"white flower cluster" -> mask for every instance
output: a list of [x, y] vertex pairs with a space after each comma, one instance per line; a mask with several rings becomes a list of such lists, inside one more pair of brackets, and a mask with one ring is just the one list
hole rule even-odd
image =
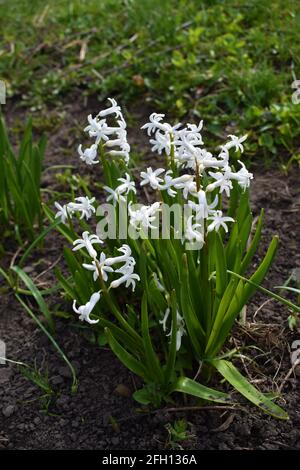
[[[93, 272], [93, 278], [95, 282], [100, 275], [104, 282], [108, 282], [108, 273], [117, 273], [122, 275], [118, 279], [111, 282], [109, 288], [116, 288], [125, 283], [126, 288], [127, 287], [131, 286], [134, 292], [136, 281], [140, 280], [139, 276], [134, 273], [134, 267], [136, 263], [135, 259], [131, 255], [131, 250], [129, 246], [124, 244], [117, 250], [123, 254], [119, 256], [107, 258], [105, 253], [101, 252], [99, 260], [91, 250], [90, 246], [94, 243], [101, 243], [100, 239], [95, 235], [90, 235], [86, 232], [84, 232], [82, 238], [74, 241], [75, 247], [73, 250], [77, 250], [79, 245], [81, 248], [85, 247], [89, 253], [92, 259], [91, 264], [83, 263], [83, 267], [88, 270]], [[111, 266], [122, 263], [124, 264], [116, 269]]]
[[[179, 171], [185, 169], [193, 172], [174, 177], [172, 171], [159, 168], [154, 170], [149, 166], [146, 171], [141, 172], [141, 186], [150, 185], [152, 189], [162, 191], [166, 190], [169, 196], [173, 197], [177, 195], [178, 190], [182, 190], [182, 195], [195, 214], [188, 217], [186, 224], [185, 240], [198, 242], [202, 246], [205, 241], [205, 227], [208, 232], [217, 231], [222, 227], [228, 232], [227, 222], [235, 222], [231, 217], [223, 216], [222, 210], [217, 207], [219, 203], [219, 196], [224, 192], [228, 198], [233, 187], [232, 181], [236, 181], [243, 190], [247, 189], [253, 176], [246, 168], [242, 162], [237, 160], [241, 167], [240, 171], [233, 171], [229, 162], [229, 153], [231, 149], [242, 152], [244, 151], [243, 142], [247, 139], [246, 135], [240, 138], [229, 134], [229, 141], [224, 144], [216, 158], [204, 148], [201, 132], [203, 125], [201, 120], [198, 126], [189, 123], [183, 128], [180, 123], [173, 126], [163, 121], [164, 115], [154, 113], [149, 117], [149, 122], [141, 128], [147, 130], [148, 135], [152, 137], [150, 141], [153, 151], [165, 152], [168, 156], [172, 155]], [[211, 192], [216, 192], [213, 202], [208, 202]]]
[[[199, 249], [204, 245], [208, 234], [221, 228], [228, 232], [227, 224], [235, 221], [231, 217], [224, 215], [221, 209], [221, 198], [223, 193], [229, 198], [235, 180], [243, 190], [247, 189], [253, 176], [239, 159], [240, 170], [236, 172], [230, 165], [229, 159], [231, 148], [240, 153], [244, 151], [243, 143], [247, 136], [239, 137], [228, 135], [228, 141], [221, 147], [217, 156], [213, 156], [204, 146], [201, 131], [204, 123], [200, 121], [199, 125], [187, 124], [184, 128], [180, 123], [173, 126], [163, 121], [165, 115], [153, 113], [146, 124], [141, 128], [147, 130], [153, 150], [160, 154], [164, 152], [171, 163], [170, 169], [158, 168], [154, 170], [150, 167], [140, 173], [141, 178], [140, 187], [148, 185], [155, 191], [166, 192], [160, 196], [160, 200], [165, 200], [164, 196], [184, 201], [191, 212], [185, 221], [185, 231], [183, 241], [196, 242]], [[101, 143], [107, 155], [121, 157], [128, 164], [130, 147], [127, 142], [126, 124], [120, 109], [115, 100], [110, 99], [111, 106], [99, 112], [95, 118], [88, 116], [88, 126], [84, 129], [96, 141], [91, 147], [83, 150], [81, 144], [78, 149], [81, 160], [90, 166], [98, 163], [98, 147]], [[124, 243], [118, 250], [122, 255], [108, 258], [104, 252], [97, 253], [94, 245], [103, 243], [98, 236], [85, 231], [80, 239], [74, 241], [74, 251], [86, 249], [91, 259], [91, 263], [84, 263], [83, 267], [92, 272], [94, 281], [100, 276], [104, 282], [108, 282], [108, 275], [119, 274], [119, 277], [111, 282], [109, 288], [115, 288], [123, 284], [134, 289], [139, 277], [134, 271], [136, 262], [132, 256], [130, 247]], [[154, 224], [157, 214], [161, 209], [161, 201], [148, 205], [142, 205], [138, 207], [130, 201], [128, 205], [129, 224], [138, 232], [157, 228]], [[58, 211], [56, 215], [64, 224], [75, 214], [79, 213], [81, 218], [89, 219], [95, 211], [93, 204], [96, 198], [85, 197], [75, 197], [75, 201], [62, 206], [55, 202]], [[128, 172], [125, 176], [117, 179], [119, 185], [115, 188], [104, 186], [109, 201], [115, 206], [121, 202], [127, 202], [127, 196], [136, 194], [135, 182], [131, 178]], [[92, 323], [98, 322], [90, 319], [90, 314], [100, 298], [101, 291], [94, 293], [86, 304], [77, 308], [75, 300], [73, 307], [80, 319]], [[182, 336], [186, 333], [184, 321], [179, 312], [177, 314], [176, 347], [180, 348]], [[168, 308], [161, 323], [165, 332], [170, 312]], [[113, 117], [118, 126], [111, 126], [107, 121]], [[168, 335], [172, 333], [172, 326]], [[160, 283], [160, 289], [164, 289]]]
[[156, 218], [156, 214], [159, 210], [160, 206], [160, 202], [156, 202], [148, 206], [143, 205], [137, 210], [132, 210], [132, 205], [133, 204], [129, 203], [128, 208], [130, 219], [130, 225], [138, 231], [142, 231], [143, 230], [147, 231], [148, 228], [153, 229], [158, 229], [153, 224]]
[[[82, 233], [82, 238], [78, 239], [73, 242], [74, 247], [73, 252], [82, 249], [86, 249], [92, 260], [91, 263], [83, 263], [82, 266], [86, 269], [93, 272], [93, 278], [95, 282], [100, 276], [104, 282], [108, 282], [108, 273], [116, 273], [120, 275], [119, 277], [111, 282], [109, 288], [117, 288], [123, 283], [127, 289], [130, 285], [133, 291], [135, 290], [136, 282], [140, 280], [139, 274], [134, 273], [134, 268], [136, 263], [135, 259], [131, 256], [131, 250], [129, 246], [125, 244], [121, 246], [118, 250], [122, 255], [107, 258], [105, 253], [101, 252], [98, 258], [98, 254], [93, 245], [97, 244], [101, 244], [104, 242], [96, 235], [86, 231]], [[100, 291], [93, 294], [88, 302], [84, 305], [77, 308], [76, 305], [76, 301], [73, 302], [73, 308], [75, 312], [79, 314], [79, 319], [84, 320], [91, 324], [99, 322], [96, 320], [91, 320], [89, 316], [96, 304], [100, 298], [101, 291]], [[118, 265], [114, 270], [114, 266]]]
[[[90, 147], [83, 150], [80, 144], [78, 148], [78, 152], [82, 161], [89, 165], [93, 165], [99, 163], [97, 159], [98, 153], [98, 147], [101, 142], [108, 149], [107, 153], [113, 157], [121, 157], [128, 165], [129, 159], [130, 146], [127, 141], [126, 123], [120, 108], [114, 99], [109, 99], [111, 106], [99, 112], [94, 118], [90, 114], [88, 117], [88, 125], [84, 130], [88, 133], [91, 138], [95, 138], [95, 143]], [[110, 126], [107, 120], [109, 118], [114, 118], [117, 125]]]

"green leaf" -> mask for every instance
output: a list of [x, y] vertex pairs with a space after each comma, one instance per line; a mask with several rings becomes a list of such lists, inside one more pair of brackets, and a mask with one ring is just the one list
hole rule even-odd
[[215, 244], [216, 250], [216, 295], [221, 298], [226, 289], [228, 283], [227, 274], [227, 268], [226, 261], [225, 252], [223, 244], [221, 237], [218, 232], [216, 235], [216, 246]]
[[147, 368], [154, 380], [159, 382], [163, 382], [163, 375], [162, 370], [160, 366], [158, 358], [153, 348], [149, 330], [149, 323], [147, 301], [147, 292], [144, 292], [142, 300], [141, 313], [141, 324], [142, 336], [144, 344]]
[[145, 405], [147, 405], [151, 403], [151, 395], [146, 387], [141, 389], [137, 390], [133, 393], [132, 397], [139, 403]]
[[261, 392], [259, 391], [243, 376], [240, 373], [233, 364], [227, 361], [223, 360], [216, 360], [209, 361], [227, 381], [237, 390], [250, 401], [261, 409], [268, 414], [280, 419], [289, 419], [288, 415], [282, 408], [277, 405], [269, 398]]
[[[266, 254], [263, 260], [255, 272], [250, 278], [251, 283], [247, 283], [243, 290], [243, 291], [238, 308], [239, 312], [245, 304], [246, 304], [256, 291], [257, 289], [255, 285], [260, 285], [265, 277], [267, 273], [269, 268], [273, 261], [277, 250], [278, 244], [278, 236], [274, 236], [270, 244]], [[235, 309], [235, 302], [233, 299], [233, 305], [229, 307], [228, 315], [230, 316], [231, 308]]]
[[24, 283], [31, 292], [44, 316], [47, 321], [51, 331], [53, 332], [55, 328], [53, 318], [44, 299], [39, 290], [35, 285], [28, 275], [19, 267], [14, 265], [11, 269], [15, 272]]
[[15, 294], [16, 298], [25, 309], [27, 312], [33, 319], [37, 324], [39, 327], [48, 338], [51, 342], [62, 358], [65, 361], [71, 372], [73, 381], [72, 382], [72, 391], [74, 394], [77, 390], [78, 384], [75, 370], [74, 368], [67, 357], [53, 337], [32, 311], [22, 299], [18, 294]]
[[264, 210], [262, 209], [260, 213], [260, 215], [258, 219], [255, 233], [253, 238], [249, 246], [246, 254], [241, 263], [239, 270], [238, 270], [240, 274], [244, 273], [248, 267], [258, 247], [259, 242], [260, 242], [263, 223], [264, 214]]
[[60, 222], [61, 221], [57, 220], [53, 224], [43, 230], [35, 239], [26, 250], [22, 256], [18, 264], [21, 268], [23, 266], [26, 260], [32, 251], [46, 236], [51, 230], [57, 226]]
[[[250, 279], [248, 279], [236, 273], [232, 272], [228, 270], [229, 273], [238, 278], [250, 284], [258, 290], [268, 295], [279, 302], [287, 306], [297, 312], [300, 313], [300, 307], [295, 304], [287, 299], [286, 299], [279, 295], [257, 284]], [[275, 288], [284, 289], [294, 291], [300, 294], [299, 289], [295, 289], [287, 287], [281, 286], [283, 287], [273, 287]]]
[[172, 322], [171, 339], [169, 348], [169, 352], [166, 366], [165, 371], [165, 376], [164, 380], [166, 385], [168, 385], [175, 367], [176, 357], [177, 327], [177, 308], [176, 295], [174, 289], [171, 294], [171, 306]]
[[105, 332], [107, 336], [108, 341], [111, 348], [114, 353], [118, 358], [126, 367], [137, 375], [143, 378], [147, 378], [148, 374], [146, 369], [143, 364], [141, 360], [137, 360], [134, 356], [126, 351], [114, 337], [109, 329], [105, 327]]
[[71, 283], [66, 279], [58, 268], [55, 268], [54, 270], [56, 278], [61, 286], [71, 299], [75, 299], [76, 297], [76, 292]]
[[187, 266], [187, 262], [186, 255], [183, 255], [183, 262], [184, 268], [183, 270], [182, 283], [180, 291], [180, 304], [183, 315], [190, 339], [192, 345], [198, 358], [201, 358], [202, 354], [201, 346], [205, 338], [205, 333], [193, 309], [191, 299], [190, 300], [188, 277]]
[[221, 392], [205, 386], [189, 378], [185, 377], [180, 377], [173, 386], [171, 392], [180, 392], [184, 393], [209, 401], [220, 403], [232, 403], [230, 395], [226, 393]]
[[211, 331], [206, 343], [205, 353], [205, 357], [209, 357], [214, 354], [212, 353], [215, 349], [219, 341], [220, 332], [222, 328], [222, 324], [228, 308], [230, 304], [235, 293], [238, 282], [238, 280], [233, 278], [230, 281], [224, 293], [220, 303], [212, 325]]

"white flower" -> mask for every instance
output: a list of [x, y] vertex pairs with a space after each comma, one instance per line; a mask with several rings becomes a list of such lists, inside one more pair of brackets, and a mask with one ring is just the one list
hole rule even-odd
[[[106, 258], [106, 255], [102, 252], [100, 256], [100, 261], [94, 259], [91, 264], [82, 264], [83, 267], [88, 270], [93, 271], [93, 278], [95, 282], [99, 276], [99, 270], [101, 273], [101, 277], [105, 283], [108, 279], [108, 273], [117, 273], [122, 275], [117, 279], [112, 281], [109, 288], [116, 288], [125, 283], [126, 287], [132, 286], [132, 290], [134, 291], [136, 285], [136, 281], [140, 281], [140, 277], [134, 273], [134, 267], [136, 263], [135, 259], [131, 255], [131, 250], [128, 245], [124, 244], [117, 250], [122, 253], [122, 255]], [[122, 266], [114, 270], [111, 266], [122, 263], [124, 264]]]
[[90, 299], [86, 304], [81, 306], [78, 309], [76, 306], [76, 300], [73, 301], [73, 309], [78, 315], [79, 313], [79, 318], [82, 322], [83, 320], [91, 324], [95, 324], [99, 322], [99, 320], [93, 320], [89, 317], [96, 304], [100, 299], [100, 292], [93, 293]]
[[172, 131], [172, 127], [167, 123], [165, 123], [161, 122], [165, 116], [165, 114], [152, 113], [149, 118], [150, 123], [147, 123], [140, 128], [142, 129], [146, 129], [149, 136], [153, 133], [154, 133], [159, 129], [164, 132], [170, 132]]
[[167, 190], [168, 195], [172, 197], [175, 197], [177, 193], [173, 188], [172, 190], [173, 179], [172, 174], [172, 170], [168, 170], [165, 175], [164, 178], [164, 184], [159, 188], [162, 190]]
[[[201, 120], [198, 125], [188, 123], [186, 127], [187, 127], [189, 134], [195, 136], [198, 140], [198, 138], [200, 135], [200, 131], [202, 130], [203, 126], [203, 120]], [[200, 140], [202, 141], [202, 139]], [[202, 143], [204, 142], [200, 142]]]
[[196, 229], [202, 229], [202, 224], [198, 223], [193, 224], [193, 216], [190, 216], [187, 220], [187, 225], [185, 233], [185, 238], [190, 241], [193, 241], [197, 242], [201, 245], [200, 249], [201, 249], [204, 243], [204, 238], [203, 233]]
[[62, 223], [64, 223], [69, 219], [67, 218], [72, 217], [73, 213], [72, 207], [71, 209], [69, 206], [69, 204], [66, 204], [62, 206], [57, 202], [54, 203], [57, 210], [58, 210], [55, 216], [55, 218], [60, 218]]
[[245, 190], [246, 189], [250, 186], [250, 180], [253, 179], [253, 174], [249, 172], [248, 171], [243, 163], [239, 160], [238, 161], [239, 163], [242, 167], [238, 172], [234, 173], [232, 171], [231, 175], [231, 179], [233, 179], [237, 180], [239, 185]]
[[209, 172], [209, 175], [215, 180], [214, 182], [209, 184], [206, 188], [207, 191], [210, 192], [219, 187], [219, 191], [221, 194], [224, 190], [228, 198], [230, 195], [230, 190], [233, 188], [232, 183], [230, 179], [232, 176], [232, 172], [231, 174], [230, 170], [226, 169], [224, 173], [220, 172]]
[[107, 196], [106, 201], [108, 202], [112, 200], [114, 205], [115, 206], [120, 200], [124, 202], [126, 201], [125, 197], [121, 195], [115, 190], [107, 186], [103, 186], [103, 189], [110, 194]]
[[166, 122], [162, 122], [162, 121], [165, 116], [164, 114], [152, 113], [149, 118], [149, 122], [148, 122], [141, 127], [141, 129], [147, 129], [147, 133], [149, 136], [153, 134], [159, 130], [166, 133], [174, 134], [174, 132], [182, 125], [179, 123], [174, 126], [171, 126], [170, 124]]
[[125, 178], [118, 178], [118, 182], [123, 183], [117, 187], [116, 190], [119, 194], [124, 194], [128, 195], [129, 192], [132, 191], [136, 194], [135, 182], [130, 179], [130, 175], [127, 173], [125, 173]]
[[164, 286], [162, 285], [156, 272], [153, 272], [153, 279], [155, 284], [159, 291], [164, 292], [165, 290]]
[[162, 190], [166, 190], [171, 197], [175, 197], [177, 193], [173, 188], [177, 189], [183, 189], [183, 194], [186, 199], [189, 193], [194, 194], [194, 191], [196, 191], [196, 185], [193, 180], [194, 176], [193, 175], [185, 174], [175, 178], [172, 177], [172, 171], [168, 170], [165, 175], [164, 180], [164, 184], [159, 188]]
[[159, 131], [157, 131], [154, 138], [149, 140], [151, 145], [152, 143], [152, 148], [150, 149], [154, 152], [157, 151], [160, 155], [163, 151], [168, 155], [170, 155], [172, 141], [171, 140], [171, 135], [168, 131], [168, 133], [163, 134]]
[[[177, 312], [177, 323], [176, 342], [176, 351], [180, 351], [179, 350], [181, 346], [182, 338], [182, 336], [186, 335], [185, 325], [184, 318], [180, 315], [178, 311]], [[169, 334], [170, 336], [172, 333], [172, 327], [171, 330]]]
[[234, 219], [230, 217], [224, 216], [222, 215], [222, 211], [220, 210], [215, 210], [212, 215], [208, 217], [208, 220], [212, 220], [212, 224], [211, 222], [206, 231], [210, 232], [214, 230], [218, 231], [220, 227], [223, 227], [226, 233], [228, 232], [228, 228], [226, 224], [226, 222], [234, 222]]
[[109, 128], [110, 134], [116, 134], [116, 138], [105, 141], [105, 146], [110, 148], [113, 147], [120, 147], [116, 149], [114, 148], [107, 153], [114, 157], [119, 157], [124, 158], [126, 164], [128, 164], [129, 160], [130, 145], [128, 144], [127, 139], [126, 122], [122, 119], [117, 121], [119, 127], [115, 128]]
[[162, 324], [163, 330], [165, 333], [167, 330], [167, 321], [170, 314], [170, 310], [168, 307], [165, 312], [164, 316], [162, 320], [159, 320], [159, 323]]
[[123, 194], [127, 195], [131, 191], [135, 192], [136, 194], [135, 182], [130, 180], [130, 176], [127, 172], [125, 178], [118, 178], [118, 181], [122, 183], [115, 189], [115, 190], [107, 186], [103, 186], [103, 189], [110, 194], [107, 198], [106, 200], [108, 201], [112, 200], [114, 205], [115, 205], [121, 201], [126, 203], [126, 199]]
[[120, 252], [124, 254], [116, 257], [107, 258], [105, 262], [106, 266], [110, 266], [116, 264], [123, 263], [125, 264], [113, 272], [122, 274], [122, 276], [115, 280], [110, 283], [110, 288], [115, 288], [119, 287], [123, 283], [125, 283], [125, 287], [129, 287], [131, 284], [133, 292], [135, 289], [136, 281], [140, 281], [140, 277], [134, 273], [134, 267], [136, 263], [135, 259], [131, 255], [131, 249], [127, 244], [123, 244], [118, 250]]
[[68, 209], [69, 207], [72, 211], [76, 211], [81, 212], [80, 220], [81, 219], [85, 218], [84, 217], [88, 220], [96, 211], [95, 206], [94, 208], [93, 204], [95, 201], [95, 197], [94, 197], [90, 199], [86, 196], [76, 197], [75, 200], [77, 202], [72, 202], [68, 204]]
[[80, 156], [80, 159], [86, 163], [86, 164], [91, 165], [99, 163], [98, 159], [96, 162], [95, 160], [97, 157], [97, 152], [98, 146], [95, 144], [91, 145], [91, 147], [90, 148], [86, 148], [83, 152], [82, 149], [82, 145], [80, 144], [78, 148], [78, 152]]
[[242, 142], [243, 142], [247, 139], [247, 135], [245, 135], [241, 137], [240, 138], [234, 135], [228, 135], [229, 138], [230, 136], [231, 141], [227, 142], [224, 147], [228, 149], [228, 150], [234, 147], [236, 152], [239, 150], [242, 152], [244, 151], [244, 146], [243, 148]]
[[[179, 314], [178, 310], [176, 313], [177, 315], [177, 321], [176, 342], [176, 351], [180, 350], [182, 340], [182, 336], [186, 334], [184, 318]], [[164, 315], [163, 319], [158, 322], [163, 325], [163, 330], [165, 333], [167, 329], [167, 325], [166, 325], [168, 318], [170, 314], [170, 310], [171, 309], [167, 308]], [[172, 324], [170, 331], [166, 336], [171, 336], [172, 334], [173, 325]]]
[[95, 249], [93, 248], [93, 244], [102, 244], [103, 242], [97, 235], [93, 234], [90, 235], [88, 231], [84, 231], [82, 234], [82, 238], [80, 239], [75, 240], [73, 243], [74, 246], [73, 251], [76, 251], [83, 248], [86, 248], [89, 254], [92, 258], [96, 258], [97, 257], [97, 253]]
[[118, 106], [116, 100], [112, 99], [113, 98], [108, 98], [111, 104], [112, 105], [108, 108], [100, 111], [98, 115], [100, 117], [105, 117], [111, 114], [115, 114], [115, 117], [118, 118], [123, 118], [123, 117], [120, 106]]
[[128, 151], [120, 150], [112, 150], [107, 153], [113, 157], [119, 157], [123, 159], [127, 165], [129, 161], [129, 153]]
[[107, 272], [111, 272], [115, 271], [111, 267], [106, 265], [106, 255], [102, 252], [100, 256], [100, 261], [96, 260], [93, 260], [91, 264], [89, 264], [83, 263], [82, 266], [86, 269], [90, 271], [93, 271], [93, 278], [95, 282], [98, 279], [99, 275], [99, 271], [100, 269], [102, 279], [105, 283], [108, 279], [108, 277]]
[[90, 138], [91, 137], [95, 137], [96, 138], [95, 143], [97, 145], [102, 141], [107, 141], [108, 139], [107, 133], [108, 129], [108, 127], [105, 119], [103, 119], [99, 120], [97, 117], [93, 118], [91, 114], [89, 114], [87, 120], [88, 118], [89, 125], [85, 127], [84, 131], [89, 133]]
[[134, 259], [131, 255], [132, 251], [128, 244], [124, 244], [119, 248], [116, 250], [120, 252], [124, 254], [123, 255], [115, 257], [111, 257], [106, 259], [105, 263], [108, 267], [114, 264], [124, 262], [127, 264], [135, 264], [135, 260]]
[[156, 202], [149, 206], [142, 205], [138, 210], [133, 210], [131, 207], [131, 202], [128, 206], [130, 218], [130, 224], [138, 230], [150, 228], [155, 229], [158, 227], [153, 226], [152, 223], [155, 220], [157, 211], [159, 210], [160, 204], [159, 202]]
[[184, 174], [180, 176], [173, 179], [171, 185], [176, 189], [183, 189], [183, 194], [186, 199], [189, 193], [195, 195], [196, 191], [196, 184], [194, 181], [194, 175]]
[[208, 204], [205, 191], [201, 190], [199, 190], [197, 194], [198, 202], [196, 203], [193, 201], [188, 201], [188, 205], [196, 212], [196, 221], [202, 221], [202, 220], [207, 218], [208, 216], [218, 204], [218, 196], [215, 197], [214, 201], [210, 204]]
[[176, 132], [175, 137], [174, 144], [179, 147], [178, 150], [182, 150], [183, 140], [187, 141], [192, 145], [194, 146], [203, 145], [203, 140], [201, 135], [200, 133], [201, 129], [202, 131], [203, 123], [202, 119], [197, 127], [195, 124], [187, 124], [185, 128]]
[[163, 179], [158, 177], [164, 172], [165, 172], [165, 169], [161, 168], [159, 168], [153, 171], [151, 167], [148, 167], [145, 173], [143, 170], [140, 174], [142, 180], [140, 184], [142, 186], [147, 185], [145, 184], [150, 184], [151, 188], [155, 190], [160, 188], [161, 183], [163, 183]]
[[218, 158], [224, 161], [224, 168], [228, 167], [229, 165], [229, 152], [228, 148], [224, 145], [221, 146], [221, 151], [218, 156]]
[[187, 199], [189, 195], [196, 196], [197, 194], [197, 187], [196, 183], [193, 179], [193, 175], [192, 178], [188, 180], [183, 183], [181, 183], [181, 186], [176, 186], [183, 189], [183, 196], [186, 200]]
[[203, 148], [195, 147], [190, 141], [185, 134], [182, 134], [181, 141], [182, 139], [182, 145], [178, 151], [178, 156], [177, 156], [179, 163], [184, 164], [188, 168], [197, 169], [200, 174], [207, 168], [212, 167], [216, 168], [220, 167], [224, 167], [225, 163], [224, 159], [220, 160], [212, 156], [212, 154]]
[[[122, 283], [126, 283], [125, 284], [126, 289], [127, 287], [132, 286], [132, 291], [134, 291], [135, 290], [136, 282], [140, 280], [139, 274], [133, 273], [132, 269], [130, 265], [127, 265], [127, 272], [123, 273], [121, 277], [116, 280], [115, 280], [110, 284], [110, 288], [115, 288], [119, 287]], [[116, 272], [121, 272], [121, 268], [115, 271]]]

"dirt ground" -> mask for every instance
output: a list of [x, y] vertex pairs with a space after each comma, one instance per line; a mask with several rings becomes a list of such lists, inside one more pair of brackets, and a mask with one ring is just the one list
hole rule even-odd
[[[0, 337], [7, 344], [7, 357], [30, 364], [35, 363], [48, 373], [56, 393], [47, 413], [40, 397], [42, 392], [21, 374], [14, 365], [0, 365], [0, 448], [17, 449], [139, 449], [148, 450], [165, 449], [168, 435], [164, 425], [184, 416], [190, 424], [191, 438], [181, 445], [188, 449], [300, 449], [300, 370], [290, 373], [290, 347], [293, 341], [300, 338], [300, 331], [290, 332], [287, 325], [288, 309], [258, 294], [247, 308], [246, 323], [235, 328], [232, 344], [243, 348], [244, 355], [254, 359], [251, 363], [246, 359], [239, 364], [241, 370], [262, 391], [282, 392], [280, 403], [289, 413], [290, 420], [282, 422], [269, 417], [239, 398], [241, 405], [240, 409], [222, 408], [206, 410], [175, 411], [168, 408], [155, 412], [142, 411], [131, 395], [136, 385], [136, 379], [125, 369], [108, 349], [95, 346], [73, 325], [61, 319], [57, 320], [57, 340], [77, 370], [79, 385], [78, 392], [72, 396], [70, 389], [71, 383], [69, 371], [48, 340], [17, 302], [11, 292], [0, 295]], [[252, 185], [252, 205], [255, 216], [263, 206], [266, 210], [262, 255], [273, 234], [280, 234], [280, 249], [265, 285], [271, 287], [282, 284], [289, 276], [293, 268], [300, 266], [300, 193], [299, 174], [293, 168], [286, 177], [277, 169], [262, 169], [258, 162], [253, 169], [255, 178]], [[78, 143], [74, 129], [85, 125], [85, 116], [96, 111], [99, 105], [96, 100], [84, 104], [79, 101], [67, 108], [65, 121], [50, 138], [44, 167], [56, 164], [78, 162], [75, 149]], [[63, 240], [53, 234], [48, 237], [45, 248], [37, 252], [32, 266], [28, 261], [27, 272], [33, 277], [49, 268], [54, 261], [59, 259]], [[131, 143], [141, 148], [147, 141], [144, 135], [132, 134], [132, 126], [136, 129], [146, 121], [145, 111], [134, 110], [134, 122], [128, 130]], [[14, 242], [8, 239], [3, 265], [7, 266], [16, 249]], [[45, 172], [43, 187], [55, 185], [52, 174]], [[7, 112], [11, 124], [20, 114], [13, 106]], [[48, 284], [54, 276], [51, 270], [40, 278]], [[184, 404], [178, 396], [178, 406], [195, 406], [193, 399]], [[50, 300], [50, 307], [59, 301], [54, 295]], [[70, 153], [65, 157], [60, 150], [68, 148]], [[220, 383], [219, 388], [226, 387]]]

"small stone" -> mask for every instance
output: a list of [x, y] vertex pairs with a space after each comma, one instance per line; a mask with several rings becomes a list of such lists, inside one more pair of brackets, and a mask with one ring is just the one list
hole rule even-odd
[[5, 406], [2, 410], [2, 412], [5, 417], [9, 417], [13, 414], [15, 410], [15, 406], [13, 405], [9, 405]]
[[131, 393], [130, 389], [126, 386], [122, 384], [118, 384], [116, 388], [115, 389], [115, 393], [120, 396], [128, 398], [131, 397]]
[[30, 266], [25, 266], [23, 269], [24, 272], [30, 274], [28, 273], [32, 273], [34, 271], [34, 267]]

